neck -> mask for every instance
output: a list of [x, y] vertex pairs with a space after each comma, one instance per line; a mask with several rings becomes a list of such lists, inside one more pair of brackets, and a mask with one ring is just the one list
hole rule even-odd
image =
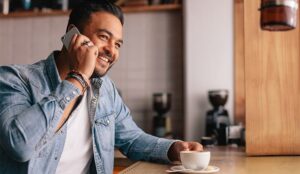
[[63, 80], [65, 79], [67, 75], [70, 70], [69, 65], [69, 61], [68, 59], [66, 50], [63, 48], [61, 51], [57, 52], [54, 53], [55, 60], [58, 71], [61, 79]]

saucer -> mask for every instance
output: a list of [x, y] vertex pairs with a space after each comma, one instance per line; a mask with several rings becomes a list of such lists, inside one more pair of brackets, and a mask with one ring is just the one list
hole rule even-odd
[[177, 171], [179, 173], [195, 173], [199, 174], [199, 173], [203, 174], [214, 173], [219, 171], [221, 169], [215, 166], [208, 166], [206, 169], [200, 170], [185, 169], [182, 165], [177, 165], [179, 166], [174, 166], [169, 169], [173, 172]]

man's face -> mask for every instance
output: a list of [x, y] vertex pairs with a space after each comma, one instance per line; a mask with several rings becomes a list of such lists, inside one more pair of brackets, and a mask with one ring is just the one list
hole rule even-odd
[[89, 22], [84, 26], [82, 34], [90, 38], [90, 39], [99, 50], [99, 55], [97, 59], [95, 68], [93, 76], [104, 76], [112, 66], [119, 58], [119, 50], [123, 43], [122, 36], [122, 25], [119, 19], [113, 15], [109, 13], [105, 12], [97, 12], [92, 14], [91, 14]]

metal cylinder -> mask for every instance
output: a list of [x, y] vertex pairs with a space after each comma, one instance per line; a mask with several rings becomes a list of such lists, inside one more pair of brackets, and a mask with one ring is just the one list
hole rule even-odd
[[261, 9], [260, 7], [261, 15], [260, 22], [262, 30], [275, 31], [285, 31], [290, 30], [296, 28], [297, 22], [297, 18], [298, 0], [262, 0], [261, 3]]

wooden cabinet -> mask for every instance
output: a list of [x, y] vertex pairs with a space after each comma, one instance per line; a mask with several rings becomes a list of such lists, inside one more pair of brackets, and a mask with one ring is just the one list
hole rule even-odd
[[299, 23], [295, 30], [284, 32], [274, 32], [262, 31], [260, 28], [260, 13], [258, 10], [260, 6], [260, 0], [235, 0], [235, 88], [236, 90], [235, 103], [237, 119], [245, 119], [246, 123], [246, 151], [248, 155], [289, 155], [300, 154], [300, 133], [299, 129], [300, 117], [300, 62]]

